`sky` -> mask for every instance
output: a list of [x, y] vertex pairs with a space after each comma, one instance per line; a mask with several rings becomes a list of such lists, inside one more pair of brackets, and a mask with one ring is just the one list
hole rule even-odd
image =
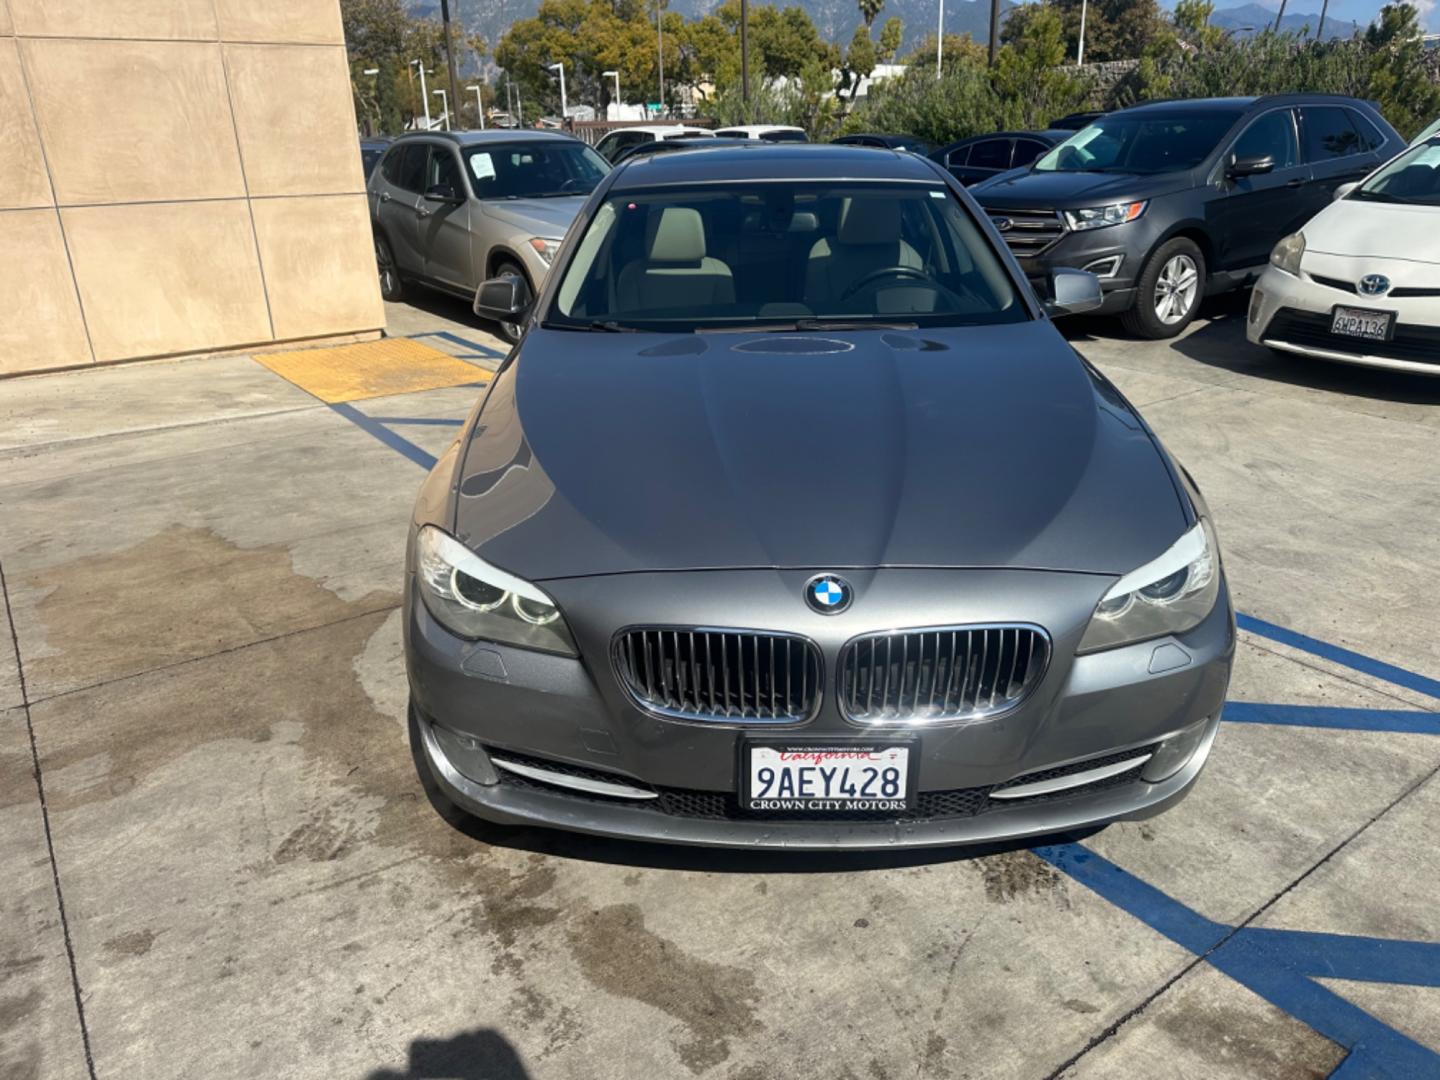
[[[1331, 0], [1326, 20], [1332, 17], [1346, 22], [1353, 21], [1363, 26], [1368, 25], [1376, 16], [1384, 0]], [[1440, 10], [1437, 6], [1437, 0], [1417, 0], [1416, 5], [1421, 11], [1421, 23], [1433, 32], [1440, 32]], [[1313, 14], [1317, 16], [1321, 9], [1321, 0], [1288, 0], [1286, 8], [1288, 14]], [[1214, 0], [1217, 9], [1239, 6], [1250, 0]], [[1274, 13], [1279, 7], [1279, 0], [1254, 0]], [[1163, 7], [1174, 8], [1173, 0], [1161, 0]]]

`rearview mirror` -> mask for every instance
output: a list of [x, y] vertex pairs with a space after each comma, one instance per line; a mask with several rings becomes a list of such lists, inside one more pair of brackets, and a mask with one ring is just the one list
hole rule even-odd
[[447, 184], [435, 184], [426, 189], [423, 196], [428, 200], [450, 204], [461, 204], [463, 200], [452, 186]]
[[1235, 179], [1257, 175], [1267, 174], [1275, 170], [1275, 161], [1272, 155], [1264, 155], [1240, 157], [1232, 155], [1226, 171], [1227, 178]]
[[1089, 312], [1097, 309], [1103, 304], [1103, 295], [1099, 279], [1096, 275], [1087, 271], [1062, 267], [1051, 271], [1051, 298], [1044, 303], [1045, 311], [1052, 317]]
[[1360, 187], [1360, 182], [1350, 182], [1339, 186], [1334, 192], [1333, 199], [1337, 201], [1344, 199]]
[[524, 278], [516, 275], [507, 274], [483, 282], [477, 290], [473, 306], [475, 314], [497, 322], [516, 323], [523, 321], [529, 311], [533, 298], [528, 284]]

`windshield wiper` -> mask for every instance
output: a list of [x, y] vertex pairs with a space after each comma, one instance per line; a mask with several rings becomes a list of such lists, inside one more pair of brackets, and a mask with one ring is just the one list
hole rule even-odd
[[696, 333], [774, 333], [797, 332], [839, 332], [875, 329], [888, 330], [916, 330], [919, 324], [912, 323], [859, 320], [824, 320], [813, 318], [803, 318], [787, 322], [759, 324], [739, 324], [696, 328]]
[[596, 320], [589, 323], [587, 329], [593, 332], [624, 333], [633, 333], [640, 332], [634, 327], [622, 324], [614, 320]]
[[1357, 189], [1348, 197], [1363, 201], [1373, 201], [1381, 203], [1406, 204], [1413, 204], [1411, 200], [1391, 194], [1379, 191], [1373, 191], [1362, 189]]

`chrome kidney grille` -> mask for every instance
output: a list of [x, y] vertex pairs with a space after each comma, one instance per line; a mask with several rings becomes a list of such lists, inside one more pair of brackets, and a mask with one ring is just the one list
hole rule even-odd
[[669, 717], [739, 723], [796, 723], [812, 718], [819, 706], [822, 661], [816, 644], [799, 636], [753, 630], [632, 628], [615, 636], [612, 649], [615, 666], [624, 689], [643, 710]]
[[956, 627], [876, 633], [851, 640], [842, 652], [837, 680], [841, 710], [851, 721], [871, 725], [898, 725], [971, 719], [993, 715], [1016, 707], [1042, 679], [1050, 657], [1050, 640], [1042, 629], [1027, 625], [996, 626]]

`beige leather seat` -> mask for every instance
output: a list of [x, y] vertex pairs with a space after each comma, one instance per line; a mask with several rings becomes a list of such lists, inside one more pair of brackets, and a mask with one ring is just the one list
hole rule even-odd
[[923, 270], [923, 262], [918, 253], [901, 238], [901, 209], [898, 201], [891, 198], [861, 198], [845, 198], [842, 205], [839, 223], [833, 245], [827, 237], [816, 241], [808, 257], [806, 279], [806, 302], [817, 311], [830, 310], [844, 299], [848, 291], [868, 275], [885, 268], [900, 266]]
[[735, 299], [732, 271], [723, 261], [707, 256], [703, 223], [699, 212], [693, 208], [669, 207], [650, 217], [647, 227], [647, 259], [627, 264], [619, 274], [616, 286], [617, 311], [622, 311], [702, 308], [733, 304]]

